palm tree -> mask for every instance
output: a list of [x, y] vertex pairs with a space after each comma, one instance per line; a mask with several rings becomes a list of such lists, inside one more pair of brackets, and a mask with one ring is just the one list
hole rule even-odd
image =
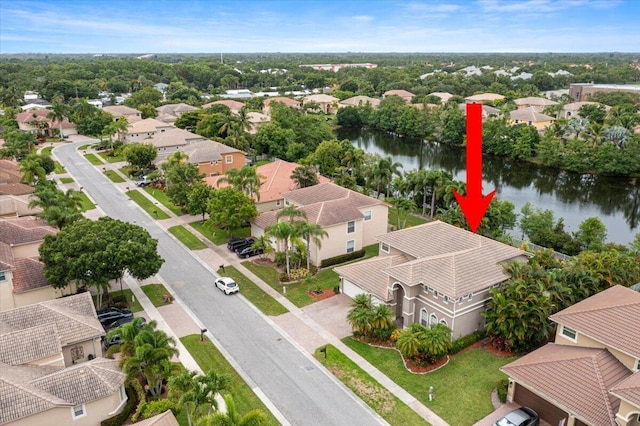
[[439, 170], [430, 171], [427, 175], [427, 182], [431, 188], [431, 203], [430, 218], [433, 219], [435, 213], [435, 209], [436, 199], [439, 193], [449, 185], [453, 180], [452, 175], [445, 171]]
[[272, 236], [279, 241], [283, 241], [284, 245], [284, 249], [286, 262], [286, 272], [288, 276], [290, 273], [290, 256], [289, 249], [290, 241], [298, 236], [297, 228], [290, 222], [278, 221], [265, 229], [266, 236]]
[[47, 114], [47, 118], [53, 121], [57, 121], [58, 126], [59, 130], [59, 137], [62, 139], [64, 135], [63, 133], [62, 124], [63, 120], [67, 117], [69, 112], [69, 108], [64, 104], [58, 102], [54, 102], [49, 113]]
[[[171, 396], [178, 398], [179, 402], [185, 409], [187, 416], [188, 424], [192, 425], [193, 420], [197, 420], [205, 415], [210, 415], [214, 409], [217, 410], [218, 403], [215, 397], [219, 392], [228, 388], [228, 377], [217, 375], [214, 370], [210, 370], [206, 375], [198, 375], [195, 371], [183, 370], [180, 375], [172, 376], [169, 380], [169, 387]], [[207, 413], [202, 412], [206, 407]]]
[[95, 114], [97, 109], [94, 105], [89, 104], [87, 98], [81, 98], [78, 103], [73, 106], [73, 110], [75, 114], [76, 114], [78, 118], [83, 119], [87, 118]]
[[371, 296], [363, 293], [355, 296], [350, 302], [350, 306], [351, 308], [347, 316], [347, 319], [352, 327], [354, 333], [359, 333], [365, 335], [369, 333], [372, 329], [373, 315], [373, 304], [371, 300]]
[[20, 171], [22, 175], [21, 181], [31, 185], [37, 182], [46, 180], [46, 172], [40, 160], [38, 155], [32, 153], [27, 156], [20, 161]]
[[317, 172], [313, 166], [300, 166], [293, 170], [290, 177], [296, 184], [298, 188], [304, 188], [316, 185], [319, 183], [318, 176]]
[[276, 219], [278, 220], [284, 217], [288, 218], [288, 223], [293, 223], [296, 218], [301, 218], [306, 220], [307, 218], [306, 212], [300, 209], [294, 205], [289, 205], [279, 211], [276, 215]]
[[432, 324], [431, 326], [424, 335], [423, 348], [425, 354], [436, 359], [436, 360], [441, 358], [447, 354], [451, 348], [452, 344], [451, 336], [452, 330], [444, 324]]
[[313, 242], [317, 249], [321, 249], [321, 239], [328, 236], [328, 234], [320, 225], [313, 223], [309, 223], [305, 221], [297, 221], [296, 224], [298, 228], [298, 232], [301, 237], [305, 239], [306, 245], [306, 256], [307, 270], [310, 270], [310, 243]]
[[254, 409], [241, 416], [239, 412], [237, 411], [233, 397], [230, 393], [223, 396], [226, 406], [226, 413], [217, 412], [206, 417], [199, 419], [195, 426], [262, 426], [267, 424], [268, 420], [266, 413], [259, 409]]
[[393, 326], [394, 324], [393, 322], [394, 314], [390, 307], [385, 304], [378, 304], [373, 308], [372, 313], [373, 313], [371, 321], [372, 327], [375, 329], [387, 329]]
[[252, 125], [250, 121], [249, 122], [248, 111], [246, 107], [242, 107], [239, 112], [237, 118], [237, 122], [239, 125], [239, 127], [242, 131], [247, 132], [252, 129]]
[[423, 343], [426, 337], [427, 328], [418, 323], [411, 323], [409, 327], [401, 331], [398, 336], [396, 343], [398, 350], [407, 358], [414, 358], [419, 355], [423, 347]]
[[232, 127], [238, 122], [237, 117], [230, 113], [223, 115], [222, 124], [218, 132], [219, 135], [224, 135], [224, 137], [228, 136]]
[[257, 237], [256, 236], [256, 240], [252, 246], [253, 248], [262, 250], [262, 254], [259, 255], [263, 259], [267, 258], [273, 250], [272, 241], [267, 235], [264, 234]]
[[391, 204], [396, 208], [397, 214], [397, 229], [402, 229], [406, 226], [406, 222], [408, 214], [416, 210], [417, 208], [414, 200], [412, 199], [400, 197], [395, 197], [390, 199]]
[[260, 199], [260, 195], [259, 188], [260, 190], [262, 176], [258, 174], [255, 168], [247, 165], [239, 169], [231, 169], [226, 172], [225, 176], [221, 177], [217, 182], [226, 182], [234, 189], [242, 192], [251, 197], [255, 195], [258, 202]]
[[81, 210], [82, 206], [82, 201], [77, 191], [70, 189], [65, 192], [58, 190], [55, 185], [43, 180], [36, 185], [36, 189], [29, 204], [30, 209], [40, 207], [43, 211], [37, 215], [50, 225], [61, 229], [73, 222], [82, 218]]
[[402, 164], [398, 162], [394, 162], [390, 156], [388, 156], [378, 160], [369, 171], [369, 182], [375, 185], [376, 193], [376, 197], [378, 199], [384, 188], [387, 197], [388, 197], [390, 188], [394, 175], [401, 175], [399, 169], [402, 168]]
[[144, 319], [140, 317], [135, 317], [131, 323], [125, 324], [120, 327], [109, 330], [105, 338], [109, 343], [115, 336], [119, 337], [120, 342], [118, 346], [118, 351], [121, 355], [120, 364], [122, 368], [125, 359], [135, 355], [135, 338], [145, 326], [154, 329], [157, 327], [157, 321], [153, 320], [145, 324]]

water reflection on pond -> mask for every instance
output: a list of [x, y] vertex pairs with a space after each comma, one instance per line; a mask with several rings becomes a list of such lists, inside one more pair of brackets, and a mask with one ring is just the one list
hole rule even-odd
[[[608, 228], [608, 241], [624, 244], [631, 242], [635, 234], [640, 232], [640, 181], [636, 179], [629, 179], [567, 173], [526, 163], [516, 163], [499, 157], [485, 156], [483, 163], [484, 193], [496, 188], [498, 197], [511, 201], [516, 207], [517, 213], [527, 201], [537, 208], [553, 210], [556, 218], [563, 217], [566, 231], [574, 232], [583, 220], [589, 217], [598, 217]], [[444, 148], [436, 144], [424, 144], [417, 139], [396, 137], [385, 132], [342, 128], [338, 130], [338, 139], [350, 139], [354, 145], [370, 153], [378, 153], [383, 156], [391, 156], [395, 162], [403, 164], [403, 172], [419, 168], [448, 170], [457, 180], [465, 180], [465, 152], [461, 149]]]

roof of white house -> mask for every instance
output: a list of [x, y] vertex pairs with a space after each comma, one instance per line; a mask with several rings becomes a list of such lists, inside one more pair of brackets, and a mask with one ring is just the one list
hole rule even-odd
[[153, 118], [148, 118], [142, 120], [131, 123], [129, 123], [127, 132], [128, 134], [137, 133], [148, 133], [155, 132], [159, 129], [163, 129], [175, 128], [172, 126], [164, 122], [157, 120]]
[[512, 111], [509, 113], [512, 120], [524, 121], [529, 122], [541, 122], [552, 121], [556, 118], [547, 115], [540, 112], [534, 107], [528, 107], [526, 108]]
[[429, 96], [435, 96], [441, 99], [443, 103], [449, 102], [448, 101], [449, 99], [454, 96], [453, 94], [446, 92], [433, 92], [428, 95]]

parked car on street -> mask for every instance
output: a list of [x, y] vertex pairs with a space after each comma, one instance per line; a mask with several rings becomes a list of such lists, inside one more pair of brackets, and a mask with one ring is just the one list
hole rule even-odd
[[539, 426], [539, 417], [537, 413], [532, 409], [524, 406], [512, 411], [500, 419], [495, 422], [494, 426]]
[[119, 319], [126, 318], [133, 318], [133, 313], [128, 309], [123, 309], [114, 307], [110, 307], [97, 311], [98, 319], [102, 325], [109, 324]]
[[228, 295], [232, 293], [235, 293], [239, 291], [239, 287], [237, 283], [231, 278], [227, 277], [221, 277], [215, 281], [216, 287]]
[[231, 240], [227, 243], [227, 247], [230, 251], [235, 252], [240, 249], [250, 246], [256, 241], [255, 238], [251, 237], [246, 237], [248, 238], [235, 238]]
[[238, 257], [242, 258], [246, 258], [258, 255], [264, 253], [263, 249], [259, 249], [255, 248], [252, 246], [248, 246], [241, 249], [236, 250], [236, 253]]

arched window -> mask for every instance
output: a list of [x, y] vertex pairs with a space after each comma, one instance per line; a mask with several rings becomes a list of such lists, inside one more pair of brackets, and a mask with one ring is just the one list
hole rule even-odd
[[428, 326], [428, 313], [426, 309], [422, 308], [420, 312], [420, 324], [424, 326]]
[[448, 326], [448, 324], [446, 320], [445, 319], [441, 319], [439, 322], [439, 323], [444, 325], [447, 326]]
[[432, 325], [437, 324], [438, 320], [436, 315], [435, 314], [431, 314], [430, 319], [430, 325]]

